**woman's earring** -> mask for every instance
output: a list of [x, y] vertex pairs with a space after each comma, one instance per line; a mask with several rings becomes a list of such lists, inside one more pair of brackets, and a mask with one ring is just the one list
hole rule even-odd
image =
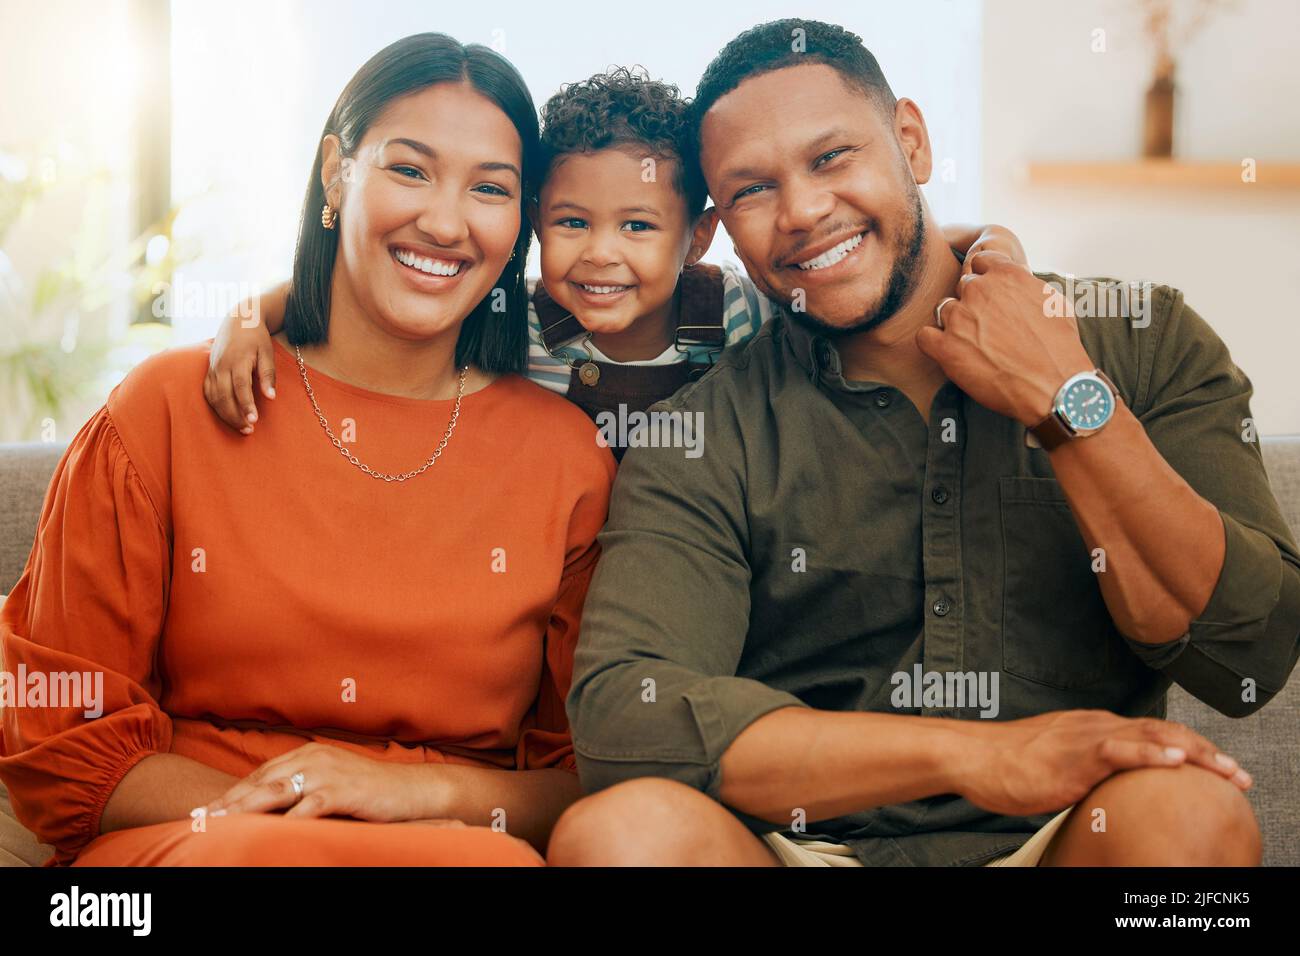
[[328, 201], [323, 204], [321, 215], [321, 223], [324, 229], [330, 230], [334, 228], [338, 217], [338, 213]]

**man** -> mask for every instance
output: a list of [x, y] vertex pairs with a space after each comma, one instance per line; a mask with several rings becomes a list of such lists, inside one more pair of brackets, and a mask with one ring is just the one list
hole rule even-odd
[[1272, 496], [1248, 425], [1250, 386], [1209, 326], [1170, 288], [1152, 289], [1137, 321], [1113, 315], [1076, 319], [1070, 307], [1104, 283], [1076, 282], [1073, 298], [1003, 258], [977, 255], [966, 278], [918, 193], [933, 163], [927, 131], [915, 103], [896, 99], [859, 38], [828, 24], [792, 20], [763, 24], [732, 40], [703, 75], [696, 101], [701, 164], [719, 214], [754, 282], [786, 309], [756, 340], [657, 409], [703, 413], [707, 445], [699, 458], [668, 447], [633, 449], [622, 466], [584, 619], [568, 706], [587, 797], [565, 813], [551, 839], [554, 864], [1258, 864], [1260, 835], [1244, 795], [1250, 774], [1196, 733], [1161, 719], [1171, 680], [1229, 716], [1250, 714], [1281, 689], [1296, 661], [1300, 626], [1300, 557]]

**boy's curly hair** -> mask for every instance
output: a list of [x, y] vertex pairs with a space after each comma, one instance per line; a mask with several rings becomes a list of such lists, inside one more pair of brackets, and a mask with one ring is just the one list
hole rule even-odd
[[549, 175], [556, 161], [564, 156], [624, 145], [645, 146], [654, 157], [675, 159], [673, 186], [685, 200], [691, 219], [704, 210], [707, 193], [691, 134], [689, 100], [683, 99], [677, 86], [650, 78], [643, 67], [614, 67], [583, 81], [564, 85], [541, 109], [541, 140], [544, 175]]

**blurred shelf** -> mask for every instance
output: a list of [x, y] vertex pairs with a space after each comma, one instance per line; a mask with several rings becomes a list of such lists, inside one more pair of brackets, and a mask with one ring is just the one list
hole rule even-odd
[[1120, 187], [1167, 187], [1190, 188], [1265, 187], [1300, 189], [1300, 162], [1258, 161], [1254, 170], [1256, 181], [1244, 183], [1242, 161], [1202, 162], [1156, 159], [1115, 162], [1032, 162], [1027, 164], [1026, 173], [1029, 183], [1036, 185]]

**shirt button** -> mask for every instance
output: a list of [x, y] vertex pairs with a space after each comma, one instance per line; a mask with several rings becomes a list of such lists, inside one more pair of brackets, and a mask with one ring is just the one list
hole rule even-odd
[[942, 617], [947, 615], [951, 611], [951, 606], [945, 599], [940, 599], [935, 601], [932, 607], [933, 613], [937, 616]]
[[932, 491], [932, 500], [939, 505], [945, 504], [949, 497], [949, 494], [945, 487], [941, 486], [937, 486]]
[[888, 407], [891, 403], [891, 397], [889, 393], [885, 391], [878, 391], [875, 396], [875, 404], [881, 409]]

